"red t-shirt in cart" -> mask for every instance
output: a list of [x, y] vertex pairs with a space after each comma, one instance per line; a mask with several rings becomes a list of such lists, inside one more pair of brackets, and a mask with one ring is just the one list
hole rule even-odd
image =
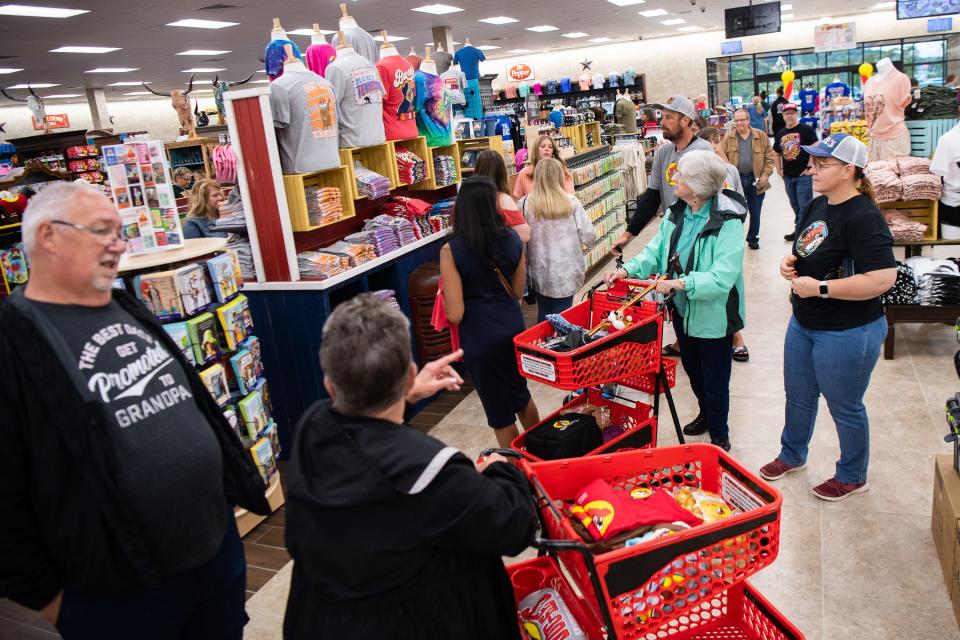
[[415, 116], [416, 92], [413, 68], [407, 60], [398, 55], [385, 57], [375, 64], [386, 91], [383, 101], [383, 114], [384, 128], [387, 140], [398, 140], [419, 137]]

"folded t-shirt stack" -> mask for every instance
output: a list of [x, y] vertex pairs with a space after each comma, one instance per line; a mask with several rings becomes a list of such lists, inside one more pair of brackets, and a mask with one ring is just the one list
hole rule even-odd
[[908, 242], [918, 242], [923, 240], [923, 237], [928, 227], [924, 224], [914, 221], [907, 214], [894, 209], [884, 211], [885, 218], [895, 241]]
[[918, 288], [913, 270], [907, 265], [902, 263], [898, 263], [897, 272], [897, 277], [894, 285], [891, 289], [881, 296], [881, 302], [885, 305], [914, 305], [919, 304], [918, 292]]
[[[866, 170], [866, 175], [874, 188], [877, 200], [880, 203], [897, 201], [902, 199], [903, 193], [903, 188], [902, 183], [895, 170], [897, 163], [885, 161], [870, 162]], [[881, 164], [885, 166], [876, 166]]]
[[955, 118], [957, 114], [958, 102], [958, 89], [948, 87], [931, 85], [920, 88], [920, 98], [912, 101], [905, 110], [905, 116], [907, 120], [923, 120]]
[[918, 300], [921, 305], [955, 305], [960, 304], [960, 268], [957, 261], [948, 259], [942, 260], [924, 257], [914, 257], [907, 260], [907, 264], [914, 272], [918, 289]]
[[406, 184], [415, 184], [426, 180], [427, 176], [427, 166], [425, 161], [418, 156], [407, 149], [399, 146], [396, 151], [396, 158], [400, 181]]
[[454, 158], [450, 156], [442, 155], [435, 155], [434, 159], [435, 181], [437, 186], [446, 186], [455, 183], [457, 179], [457, 173]]
[[901, 178], [903, 187], [903, 200], [939, 200], [942, 188], [940, 176], [928, 173], [924, 174], [905, 175]]
[[345, 237], [345, 241], [355, 243], [365, 243], [371, 246], [378, 257], [386, 254], [399, 248], [399, 243], [395, 234], [392, 229], [381, 227], [373, 227]]
[[340, 189], [336, 187], [323, 187], [309, 186], [305, 188], [308, 216], [310, 224], [316, 226], [336, 222], [343, 217], [342, 199]]
[[448, 198], [439, 201], [432, 206], [429, 213], [429, 221], [434, 232], [439, 232], [452, 226], [452, 215], [454, 206], [455, 198]]
[[896, 160], [898, 174], [902, 177], [914, 175], [922, 175], [930, 173], [931, 160], [923, 157], [905, 156], [899, 156]]
[[417, 241], [417, 236], [412, 224], [410, 221], [403, 218], [381, 214], [365, 222], [364, 229], [368, 229], [380, 227], [391, 230], [395, 235], [400, 246], [404, 246]]
[[322, 251], [345, 257], [347, 259], [349, 267], [355, 267], [375, 259], [378, 257], [372, 244], [366, 243], [355, 243], [343, 241], [339, 241], [328, 247]]
[[339, 256], [321, 251], [305, 251], [298, 254], [298, 265], [300, 272], [302, 278], [317, 279], [325, 279], [339, 274], [345, 271], [348, 265], [345, 265]]
[[389, 195], [391, 190], [391, 184], [388, 178], [370, 170], [362, 165], [359, 161], [355, 161], [354, 164], [355, 177], [360, 194], [373, 200], [385, 197]]

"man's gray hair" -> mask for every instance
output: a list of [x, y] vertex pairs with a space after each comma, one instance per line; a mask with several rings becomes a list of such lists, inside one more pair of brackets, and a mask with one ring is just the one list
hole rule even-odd
[[187, 178], [192, 178], [193, 174], [191, 170], [186, 167], [182, 166], [175, 169], [173, 173], [173, 178], [174, 180], [178, 179], [182, 177]]
[[334, 392], [333, 405], [336, 410], [346, 415], [369, 415], [381, 412], [404, 398], [412, 356], [410, 323], [404, 314], [372, 294], [361, 294], [337, 306], [324, 325], [320, 350], [320, 363], [324, 373]]
[[24, 213], [21, 230], [23, 242], [28, 254], [35, 248], [37, 228], [41, 223], [55, 219], [67, 217], [78, 199], [85, 195], [91, 195], [97, 193], [96, 189], [85, 183], [69, 182], [56, 182], [45, 187], [30, 199]]
[[711, 150], [695, 150], [684, 154], [677, 164], [683, 180], [697, 196], [706, 200], [711, 198], [722, 190], [727, 176], [727, 164]]

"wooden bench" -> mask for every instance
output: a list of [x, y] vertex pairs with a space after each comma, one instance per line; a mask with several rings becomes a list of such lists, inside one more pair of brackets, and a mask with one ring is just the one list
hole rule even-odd
[[895, 323], [936, 323], [953, 324], [960, 315], [960, 305], [933, 306], [921, 305], [887, 305], [885, 309], [888, 328], [888, 332], [884, 344], [884, 359], [889, 360], [894, 359]]

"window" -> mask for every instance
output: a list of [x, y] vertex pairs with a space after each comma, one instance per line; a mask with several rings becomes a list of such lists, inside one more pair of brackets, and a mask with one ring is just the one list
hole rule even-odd
[[944, 64], [941, 62], [936, 63], [931, 63], [912, 65], [905, 65], [904, 72], [909, 76], [917, 80], [921, 86], [934, 85], [941, 85], [945, 84]]
[[941, 62], [944, 58], [944, 40], [935, 41], [917, 42], [904, 44], [903, 49], [903, 60], [905, 64], [912, 63]]
[[788, 51], [764, 54], [756, 58], [756, 75], [762, 75], [774, 73], [779, 74], [787, 69], [789, 65], [790, 55]]
[[747, 59], [731, 60], [730, 63], [730, 78], [733, 80], [749, 80], [752, 82], [754, 76], [753, 61], [752, 57], [748, 57]]
[[885, 57], [889, 57], [893, 61], [901, 61], [901, 44], [898, 42], [894, 44], [875, 43], [865, 44], [863, 48], [863, 56], [864, 60], [875, 65], [877, 61]]
[[752, 80], [735, 82], [731, 83], [731, 97], [739, 97], [743, 103], [749, 103], [751, 100], [755, 90], [754, 81]]
[[791, 58], [792, 64], [792, 68], [795, 72], [800, 70], [809, 69], [815, 69], [824, 66], [824, 55], [812, 52], [794, 53]]

